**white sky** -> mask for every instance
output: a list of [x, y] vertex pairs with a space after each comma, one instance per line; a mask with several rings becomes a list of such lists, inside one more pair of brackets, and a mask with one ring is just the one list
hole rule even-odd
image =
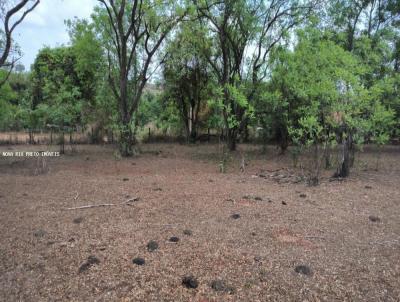
[[66, 26], [64, 24], [64, 20], [73, 19], [75, 16], [79, 18], [89, 18], [94, 6], [97, 4], [97, 0], [41, 0], [38, 6], [30, 14], [26, 16], [24, 20], [15, 30], [13, 37], [21, 48], [23, 56], [20, 62], [25, 66], [26, 70], [30, 69], [30, 65], [33, 63], [37, 53], [44, 46], [49, 46], [53, 47], [59, 45], [68, 43], [69, 39]]

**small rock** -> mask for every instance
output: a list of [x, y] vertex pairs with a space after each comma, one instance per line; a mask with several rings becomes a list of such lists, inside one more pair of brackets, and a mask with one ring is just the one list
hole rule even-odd
[[90, 159], [88, 155], [85, 159], [87, 161]]
[[272, 200], [270, 199], [267, 200], [269, 201], [267, 202], [272, 203]]
[[193, 234], [191, 230], [187, 229], [186, 228], [183, 232], [184, 235], [191, 236]]
[[74, 219], [73, 222], [73, 223], [77, 224], [81, 224], [79, 223], [83, 222], [83, 217], [78, 217]]
[[190, 288], [194, 289], [198, 287], [198, 281], [192, 276], [194, 275], [189, 275], [182, 278], [182, 286], [183, 284], [186, 288]]
[[372, 186], [368, 185], [366, 185], [365, 188], [368, 189], [372, 189]]
[[153, 191], [162, 191], [162, 188], [154, 188]]
[[369, 218], [370, 221], [375, 222], [380, 222], [381, 221], [379, 217], [372, 215], [370, 215]]
[[169, 241], [172, 242], [176, 243], [179, 242], [180, 239], [178, 237], [174, 236], [172, 237], [170, 237]]
[[259, 174], [258, 176], [261, 178], [265, 178], [268, 177], [264, 174]]
[[44, 237], [47, 233], [47, 232], [41, 229], [40, 229], [36, 231], [32, 234], [36, 237], [39, 238]]
[[299, 197], [304, 198], [308, 197], [307, 196], [307, 195], [303, 193], [299, 195]]
[[129, 181], [129, 178], [124, 178], [121, 180], [125, 181]]
[[257, 196], [254, 198], [256, 201], [262, 201], [263, 199], [261, 197]]
[[310, 276], [312, 273], [311, 269], [308, 266], [304, 265], [299, 265], [295, 267], [295, 272], [308, 276]]
[[227, 292], [231, 294], [235, 293], [234, 292], [234, 288], [230, 286], [227, 285], [225, 281], [221, 280], [213, 280], [210, 285], [213, 290], [220, 292]]
[[131, 165], [136, 165], [136, 163], [134, 162], [132, 162]]
[[257, 235], [256, 232], [252, 232], [251, 234], [252, 236], [256, 236]]
[[263, 259], [259, 256], [255, 256], [254, 259], [255, 262], [259, 262]]
[[145, 260], [142, 258], [138, 257], [136, 258], [135, 258], [132, 260], [133, 264], [140, 265], [140, 266], [145, 264]]
[[95, 264], [99, 264], [100, 262], [100, 260], [94, 256], [90, 255], [87, 260], [81, 265], [79, 269], [79, 273], [81, 273], [87, 270], [92, 266]]
[[208, 180], [210, 183], [213, 182], [215, 181], [211, 179]]
[[239, 219], [241, 217], [240, 214], [232, 214], [231, 217], [233, 219]]
[[67, 241], [71, 243], [74, 242], [75, 242], [75, 238], [72, 237]]
[[147, 247], [148, 251], [152, 252], [156, 250], [159, 247], [157, 242], [152, 240], [153, 241], [149, 241], [147, 245]]
[[244, 195], [242, 198], [247, 200], [252, 198], [250, 197], [252, 196], [247, 195]]
[[284, 201], [282, 201], [282, 205], [286, 205], [288, 204]]

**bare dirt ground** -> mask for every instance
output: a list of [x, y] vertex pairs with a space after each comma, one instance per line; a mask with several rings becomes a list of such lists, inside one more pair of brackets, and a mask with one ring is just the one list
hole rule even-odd
[[[142, 145], [142, 155], [131, 159], [117, 159], [111, 146], [78, 146], [76, 153], [46, 160], [46, 169], [38, 169], [38, 159], [0, 157], [0, 301], [399, 301], [400, 293], [400, 148], [391, 146], [383, 149], [381, 170], [374, 171], [374, 154], [366, 150], [358, 159], [351, 177], [344, 181], [331, 181], [326, 177], [333, 173], [329, 170], [318, 187], [310, 187], [298, 180], [299, 171], [291, 168], [290, 157], [278, 156], [274, 147], [261, 154], [259, 146], [240, 146], [249, 162], [243, 174], [239, 172], [240, 154], [234, 154], [225, 174], [219, 173], [219, 145], [203, 145], [194, 147], [171, 144]], [[19, 146], [0, 146], [0, 151], [50, 150], [45, 146]], [[192, 274], [198, 284], [197, 288], [188, 288], [182, 284], [182, 278]], [[114, 206], [70, 210], [66, 208], [111, 202]], [[159, 247], [150, 253], [146, 244], [153, 239]], [[132, 260], [138, 257], [145, 259], [145, 265], [134, 264]], [[168, 241], [173, 236], [179, 237], [179, 242]], [[195, 287], [195, 282], [186, 282]]]

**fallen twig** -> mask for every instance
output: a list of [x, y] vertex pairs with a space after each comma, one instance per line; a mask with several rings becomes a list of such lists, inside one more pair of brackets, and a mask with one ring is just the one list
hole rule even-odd
[[122, 203], [118, 204], [97, 204], [81, 206], [78, 207], [66, 208], [66, 210], [73, 210], [84, 209], [100, 207], [115, 206], [123, 205], [132, 204], [132, 202], [140, 200], [139, 199], [139, 197], [135, 197], [137, 198], [132, 198]]
[[99, 207], [115, 206], [118, 204], [100, 204], [96, 205], [88, 205], [77, 207], [68, 208], [65, 210], [72, 210], [83, 209]]

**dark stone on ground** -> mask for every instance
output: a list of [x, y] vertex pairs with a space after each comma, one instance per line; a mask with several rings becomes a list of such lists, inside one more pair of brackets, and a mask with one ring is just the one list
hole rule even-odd
[[138, 257], [136, 258], [135, 258], [132, 260], [133, 264], [140, 265], [140, 266], [145, 264], [145, 260], [142, 258]]
[[261, 178], [266, 178], [266, 175], [262, 174], [257, 175]]
[[73, 223], [77, 224], [81, 224], [79, 223], [83, 222], [83, 217], [78, 217], [74, 219], [73, 222]]
[[252, 232], [251, 234], [252, 236], [256, 236], [257, 235], [256, 232]]
[[162, 188], [154, 188], [153, 191], [162, 191]]
[[183, 284], [186, 288], [190, 288], [194, 289], [198, 287], [198, 282], [194, 277], [193, 275], [189, 275], [182, 278], [182, 286]]
[[72, 243], [70, 242], [75, 242], [75, 238], [71, 237], [68, 241], [68, 242]]
[[242, 198], [247, 200], [252, 198], [250, 197], [252, 196], [247, 195], [243, 195], [245, 196], [242, 196]]
[[255, 256], [254, 259], [255, 262], [259, 262], [263, 259], [259, 256]]
[[129, 181], [129, 178], [124, 178], [121, 180], [125, 181]]
[[87, 260], [81, 265], [79, 269], [79, 273], [81, 273], [87, 270], [92, 266], [100, 263], [100, 261], [97, 257], [90, 255]]
[[380, 218], [376, 216], [372, 215], [370, 215], [369, 218], [370, 221], [375, 222], [380, 222]]
[[215, 182], [211, 179], [207, 180], [211, 183], [211, 182]]
[[288, 204], [284, 201], [282, 201], [282, 205], [286, 205]]
[[234, 293], [234, 288], [226, 284], [226, 282], [222, 280], [213, 280], [210, 285], [212, 289], [218, 292], [224, 292], [232, 294]]
[[295, 267], [295, 272], [308, 276], [310, 276], [312, 273], [311, 269], [308, 266], [304, 265], [299, 265]]
[[147, 247], [148, 251], [152, 252], [156, 250], [159, 247], [157, 242], [152, 240], [153, 241], [149, 241], [147, 245]]
[[88, 156], [84, 159], [87, 161], [90, 159]]
[[176, 243], [181, 239], [177, 238], [179, 237], [174, 236], [170, 237], [169, 241], [172, 242]]
[[303, 193], [299, 195], [301, 198], [306, 198], [307, 197], [306, 194]]
[[136, 163], [134, 162], [132, 162], [131, 165], [136, 165]]
[[[28, 194], [27, 193], [23, 193], [23, 196], [28, 196]], [[0, 195], [0, 197], [1, 197], [1, 196]]]
[[232, 214], [231, 217], [233, 219], [239, 219], [241, 217], [240, 214]]
[[187, 229], [183, 231], [183, 234], [189, 236], [191, 236], [193, 234], [191, 230]]
[[32, 234], [36, 237], [39, 238], [44, 237], [47, 233], [47, 232], [41, 229], [40, 229], [36, 231]]
[[366, 185], [365, 188], [368, 189], [372, 189], [372, 186], [368, 185]]
[[253, 198], [258, 201], [262, 201], [263, 199], [262, 198], [257, 196], [258, 197]]

